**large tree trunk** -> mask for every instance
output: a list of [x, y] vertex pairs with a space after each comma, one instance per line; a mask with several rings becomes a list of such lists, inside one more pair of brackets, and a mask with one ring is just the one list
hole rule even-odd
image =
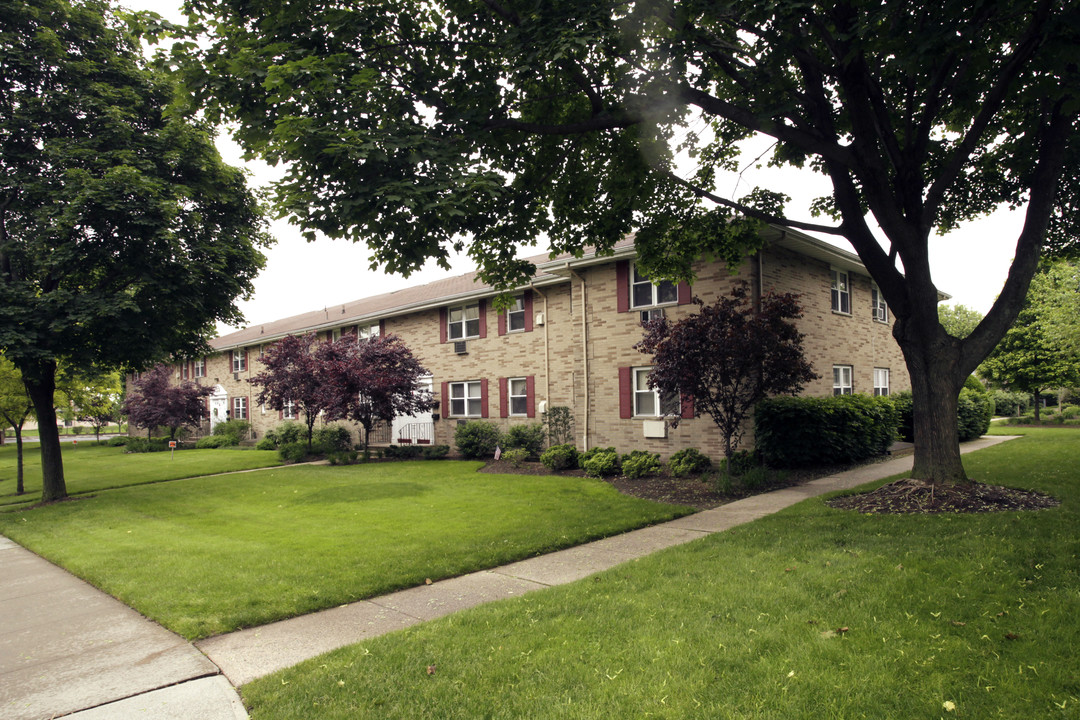
[[23, 372], [24, 384], [33, 404], [38, 422], [40, 445], [42, 480], [42, 502], [59, 500], [67, 497], [61, 450], [54, 403], [56, 367], [55, 361], [43, 361], [33, 366], [19, 369]]
[[897, 319], [894, 327], [894, 335], [903, 352], [911, 380], [913, 400], [914, 461], [911, 477], [935, 484], [969, 482], [959, 452], [959, 437], [957, 415], [959, 393], [966, 378], [960, 364], [960, 345], [958, 340], [949, 336], [937, 322], [935, 315], [932, 324], [927, 316], [920, 328], [913, 319]]

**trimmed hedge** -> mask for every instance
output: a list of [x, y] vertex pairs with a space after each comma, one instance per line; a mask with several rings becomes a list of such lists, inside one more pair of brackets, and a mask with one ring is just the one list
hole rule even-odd
[[200, 438], [195, 445], [196, 449], [213, 449], [225, 447], [235, 446], [239, 444], [239, 440], [236, 436], [230, 435], [211, 435]]
[[548, 450], [543, 453], [540, 458], [541, 463], [551, 471], [555, 472], [567, 469], [573, 469], [578, 467], [578, 453], [575, 445], [571, 444], [552, 445]]
[[646, 451], [635, 450], [622, 456], [621, 461], [622, 473], [628, 477], [635, 479], [659, 473], [661, 466], [659, 453], [650, 453]]
[[524, 449], [530, 458], [538, 458], [543, 451], [546, 433], [542, 423], [530, 423], [526, 424], [511, 425], [501, 439], [502, 446], [504, 450]]
[[591, 454], [582, 453], [578, 458], [585, 457], [582, 463], [586, 476], [597, 478], [618, 474], [620, 470], [620, 459], [618, 453], [611, 449], [600, 449], [596, 451], [590, 451]]
[[800, 397], [780, 397], [768, 399], [758, 405], [755, 416], [755, 444], [763, 461], [771, 467], [793, 467], [856, 463], [887, 452], [897, 436], [899, 415], [893, 401], [888, 398], [855, 394], [822, 398]]
[[[958, 400], [958, 423], [959, 441], [964, 442], [976, 439], [988, 431], [995, 409], [995, 400], [992, 394], [965, 387], [961, 390]], [[905, 391], [891, 396], [899, 414], [898, 437], [905, 442], [914, 442], [913, 425], [913, 403], [911, 391]]]
[[668, 462], [668, 471], [675, 477], [685, 477], [691, 475], [697, 475], [708, 471], [712, 465], [710, 458], [693, 447], [680, 450], [672, 454]]
[[500, 441], [500, 433], [498, 428], [494, 423], [483, 421], [468, 421], [458, 426], [455, 433], [455, 443], [462, 456], [467, 459], [487, 459], [493, 457], [494, 452]]

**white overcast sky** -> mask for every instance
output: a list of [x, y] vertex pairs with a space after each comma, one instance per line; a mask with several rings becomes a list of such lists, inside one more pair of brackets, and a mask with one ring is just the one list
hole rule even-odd
[[[469, 271], [474, 268], [467, 257], [457, 257], [450, 274], [431, 263], [408, 279], [369, 269], [369, 253], [366, 245], [323, 238], [308, 244], [297, 228], [278, 220], [270, 226], [277, 243], [266, 251], [267, 265], [256, 280], [254, 297], [239, 304], [250, 326], [383, 293]], [[1004, 283], [1023, 221], [1023, 213], [1002, 210], [987, 218], [970, 224], [945, 237], [931, 238], [931, 261], [936, 287], [952, 296], [949, 304], [962, 304], [984, 313], [989, 309]], [[733, 175], [718, 185], [719, 191], [731, 197], [741, 196], [756, 186], [782, 191], [794, 199], [787, 209], [792, 218], [813, 221], [806, 209], [813, 198], [829, 193], [828, 179], [813, 172], [759, 167], [750, 161], [766, 144], [759, 144], [740, 176]], [[223, 131], [218, 138], [219, 151], [228, 163], [248, 168], [253, 185], [265, 185], [280, 175], [280, 170], [258, 162], [243, 162], [240, 150]], [[176, 22], [183, 22], [179, 0], [122, 0], [123, 6], [135, 10], [152, 10]], [[822, 238], [850, 250], [846, 242], [832, 236]], [[541, 254], [546, 248], [538, 247], [529, 254]]]

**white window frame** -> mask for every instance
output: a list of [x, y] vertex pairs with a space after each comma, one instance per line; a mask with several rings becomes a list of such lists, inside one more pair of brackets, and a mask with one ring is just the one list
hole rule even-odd
[[872, 283], [871, 288], [872, 312], [872, 317], [876, 322], [889, 323], [889, 313], [887, 304], [879, 288], [876, 283]]
[[[678, 394], [666, 397], [662, 397], [658, 389], [648, 387], [648, 374], [654, 369], [650, 366], [632, 368], [631, 373], [632, 381], [633, 413], [635, 417], [667, 417], [681, 415], [681, 399]], [[647, 398], [652, 411], [642, 407]]]
[[833, 395], [848, 395], [853, 393], [853, 366], [849, 365], [833, 365]]
[[450, 406], [449, 415], [453, 417], [482, 417], [482, 381], [463, 381], [449, 383]]
[[193, 374], [195, 378], [199, 378], [206, 377], [206, 357], [201, 357], [203, 358], [196, 359], [193, 364]]
[[336, 328], [332, 330], [332, 341], [339, 341], [342, 335], [342, 328]]
[[244, 396], [235, 396], [232, 400], [232, 411], [233, 409], [232, 419], [239, 419], [246, 420], [250, 419], [248, 409], [248, 398]]
[[873, 370], [874, 390], [874, 396], [888, 396], [890, 393], [890, 370], [887, 368], [879, 368], [875, 367]]
[[847, 315], [851, 315], [851, 276], [849, 272], [838, 268], [830, 267], [831, 287], [831, 306], [833, 312]]
[[[638, 271], [636, 263], [631, 264], [629, 275], [629, 296], [631, 309], [639, 309], [678, 304], [678, 285], [664, 279], [658, 284], [653, 282], [646, 276]], [[647, 285], [650, 289], [649, 303], [639, 302], [635, 290], [639, 289], [644, 290]], [[665, 293], [670, 293], [670, 299], [664, 299], [660, 296]]]
[[232, 351], [232, 372], [237, 373], [247, 371], [246, 352], [242, 349]]
[[[479, 315], [479, 302], [447, 308], [447, 338], [451, 341], [457, 341], [478, 338], [480, 322]], [[470, 332], [471, 323], [475, 323], [474, 332]], [[468, 316], [474, 313], [474, 317]]]
[[295, 420], [297, 417], [295, 403], [290, 400], [283, 402], [282, 413], [282, 419], [287, 420]]
[[[527, 379], [523, 377], [517, 378], [509, 378], [507, 382], [508, 402], [508, 412], [509, 416], [518, 417], [523, 417], [528, 415], [528, 384]], [[515, 404], [520, 408], [515, 410]]]
[[[513, 297], [511, 306], [506, 309], [506, 328], [507, 332], [524, 332], [526, 325], [524, 294]], [[520, 327], [515, 327], [516, 322]]]
[[357, 326], [357, 335], [358, 341], [380, 336], [380, 327], [377, 322], [373, 324]]

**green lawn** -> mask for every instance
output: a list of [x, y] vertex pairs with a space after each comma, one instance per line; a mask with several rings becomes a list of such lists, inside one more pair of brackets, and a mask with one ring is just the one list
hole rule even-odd
[[185, 480], [111, 490], [71, 502], [0, 515], [0, 532], [77, 574], [169, 628], [189, 638], [199, 638], [318, 610], [438, 579], [490, 567], [686, 514], [690, 509], [625, 497], [603, 482], [583, 478], [478, 474], [478, 462], [428, 461], [346, 466], [298, 466], [228, 476]]
[[[66, 485], [70, 496], [112, 488], [278, 465], [280, 461], [277, 452], [233, 449], [185, 450], [170, 453], [124, 453], [124, 448], [81, 444], [76, 447], [62, 442]], [[0, 447], [0, 511], [12, 508], [4, 506], [25, 505], [39, 502], [41, 495], [40, 453], [38, 443], [24, 444], [24, 482], [26, 493], [16, 496], [16, 448], [13, 444]]]
[[830, 508], [817, 498], [740, 528], [645, 558], [573, 584], [470, 610], [325, 655], [245, 686], [242, 693], [254, 720], [277, 718], [755, 718], [1080, 718], [1080, 470], [1080, 432], [1066, 430], [1024, 430], [1026, 437], [966, 456], [965, 465], [975, 479], [1050, 492], [1062, 500], [1060, 508], [1035, 512], [933, 516], [863, 516]]

